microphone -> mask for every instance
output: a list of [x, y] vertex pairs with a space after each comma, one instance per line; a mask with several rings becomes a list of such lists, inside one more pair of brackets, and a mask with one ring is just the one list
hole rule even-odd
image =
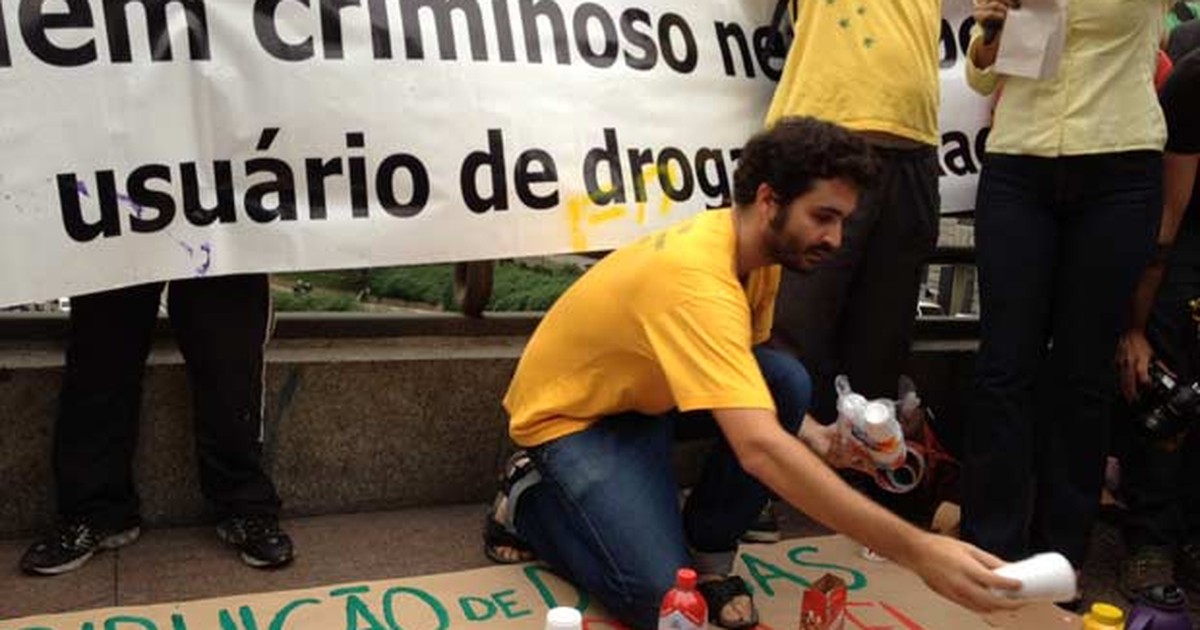
[[995, 40], [1003, 26], [1003, 21], [996, 19], [988, 19], [983, 22], [983, 32], [984, 30], [983, 40], [985, 45], [991, 45]]

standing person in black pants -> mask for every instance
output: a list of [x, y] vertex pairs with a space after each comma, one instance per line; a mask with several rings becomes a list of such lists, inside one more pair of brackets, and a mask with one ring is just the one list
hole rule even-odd
[[[1167, 131], [1153, 84], [1162, 24], [1161, 4], [1111, 0], [1067, 0], [1066, 41], [1060, 65], [1044, 79], [999, 75], [994, 65], [1003, 31], [988, 33], [975, 26], [969, 50], [968, 79], [973, 88], [987, 95], [1001, 89], [980, 181], [976, 213], [976, 236], [981, 298], [981, 338], [972, 418], [965, 428], [963, 538], [1009, 561], [1040, 551], [1060, 551], [1078, 569], [1083, 563], [1099, 506], [1115, 378], [1113, 359], [1133, 289], [1151, 256], [1162, 207], [1163, 148]], [[1002, 26], [1011, 0], [977, 0], [976, 23]]]
[[[59, 525], [28, 549], [21, 560], [21, 569], [30, 574], [55, 575], [78, 569], [100, 550], [117, 548], [136, 541], [140, 534], [139, 502], [134, 483], [132, 465], [138, 434], [144, 367], [151, 345], [164, 283], [158, 282], [73, 298], [65, 374], [54, 438], [53, 456]], [[258, 274], [172, 281], [168, 290], [168, 307], [177, 342], [186, 362], [194, 396], [196, 440], [202, 490], [219, 517], [218, 536], [238, 550], [246, 563], [259, 568], [282, 566], [293, 558], [292, 542], [277, 524], [281, 501], [262, 466], [264, 349], [271, 327], [272, 313], [267, 275]]]
[[[1190, 303], [1200, 297], [1200, 193], [1197, 175], [1200, 151], [1200, 41], [1194, 41], [1185, 57], [1174, 56], [1175, 68], [1164, 86], [1160, 98], [1168, 125], [1168, 139], [1164, 161], [1164, 207], [1157, 257], [1144, 273], [1133, 300], [1132, 321], [1122, 337], [1116, 358], [1125, 400], [1137, 404], [1150, 383], [1149, 368], [1157, 360], [1173, 373], [1181, 385], [1191, 383], [1200, 375], [1200, 350], [1197, 343], [1197, 326]], [[1195, 482], [1200, 463], [1195, 454], [1200, 442], [1200, 433], [1192, 428], [1183, 441], [1151, 439], [1137, 431], [1137, 418], [1160, 400], [1144, 400], [1118, 417], [1118, 429], [1133, 432], [1135, 438], [1122, 441], [1127, 446], [1122, 456], [1122, 489], [1128, 505], [1123, 532], [1129, 552], [1121, 566], [1119, 586], [1124, 595], [1134, 600], [1153, 587], [1181, 582], [1189, 588], [1200, 587], [1200, 491]]]
[[[843, 246], [823, 265], [805, 276], [785, 271], [781, 280], [772, 329], [772, 343], [794, 355], [812, 371], [814, 391], [813, 414], [820, 422], [831, 423], [837, 419], [834, 379], [847, 373], [856, 390], [870, 398], [896, 397], [898, 381], [910, 356], [923, 265], [938, 241], [940, 202], [938, 186], [939, 103], [938, 50], [942, 0], [890, 0], [851, 10], [842, 3], [792, 0], [786, 3], [795, 35], [765, 121], [768, 128], [785, 116], [810, 116], [847, 127], [870, 144], [882, 167], [877, 182], [860, 200], [858, 211], [846, 221]], [[745, 537], [750, 542], [772, 542], [781, 539], [779, 524], [768, 508]], [[894, 496], [867, 482], [865, 490], [875, 500], [892, 509], [899, 507]], [[904, 517], [927, 526], [933, 515], [902, 509]]]

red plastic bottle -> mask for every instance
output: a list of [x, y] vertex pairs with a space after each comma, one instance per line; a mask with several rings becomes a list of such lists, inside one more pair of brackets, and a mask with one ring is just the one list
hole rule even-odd
[[693, 569], [684, 568], [677, 571], [676, 584], [664, 597], [660, 609], [658, 630], [701, 630], [705, 628], [708, 616], [707, 605], [702, 595], [696, 590], [697, 575]]

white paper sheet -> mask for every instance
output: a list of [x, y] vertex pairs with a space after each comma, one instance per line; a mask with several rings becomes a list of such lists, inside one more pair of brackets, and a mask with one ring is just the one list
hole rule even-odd
[[1066, 34], [1066, 0], [1023, 0], [1020, 8], [1010, 10], [1007, 17], [995, 67], [996, 72], [1007, 75], [1043, 80], [1054, 77], [1060, 65]]

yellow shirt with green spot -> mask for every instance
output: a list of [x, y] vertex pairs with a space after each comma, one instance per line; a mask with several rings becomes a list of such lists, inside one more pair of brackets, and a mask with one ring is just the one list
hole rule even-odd
[[941, 0], [793, 0], [793, 17], [796, 36], [788, 55], [783, 73], [766, 120], [768, 127], [783, 116], [810, 116], [834, 122], [857, 131], [882, 132], [930, 145], [938, 144], [939, 63], [938, 50], [941, 20]]

